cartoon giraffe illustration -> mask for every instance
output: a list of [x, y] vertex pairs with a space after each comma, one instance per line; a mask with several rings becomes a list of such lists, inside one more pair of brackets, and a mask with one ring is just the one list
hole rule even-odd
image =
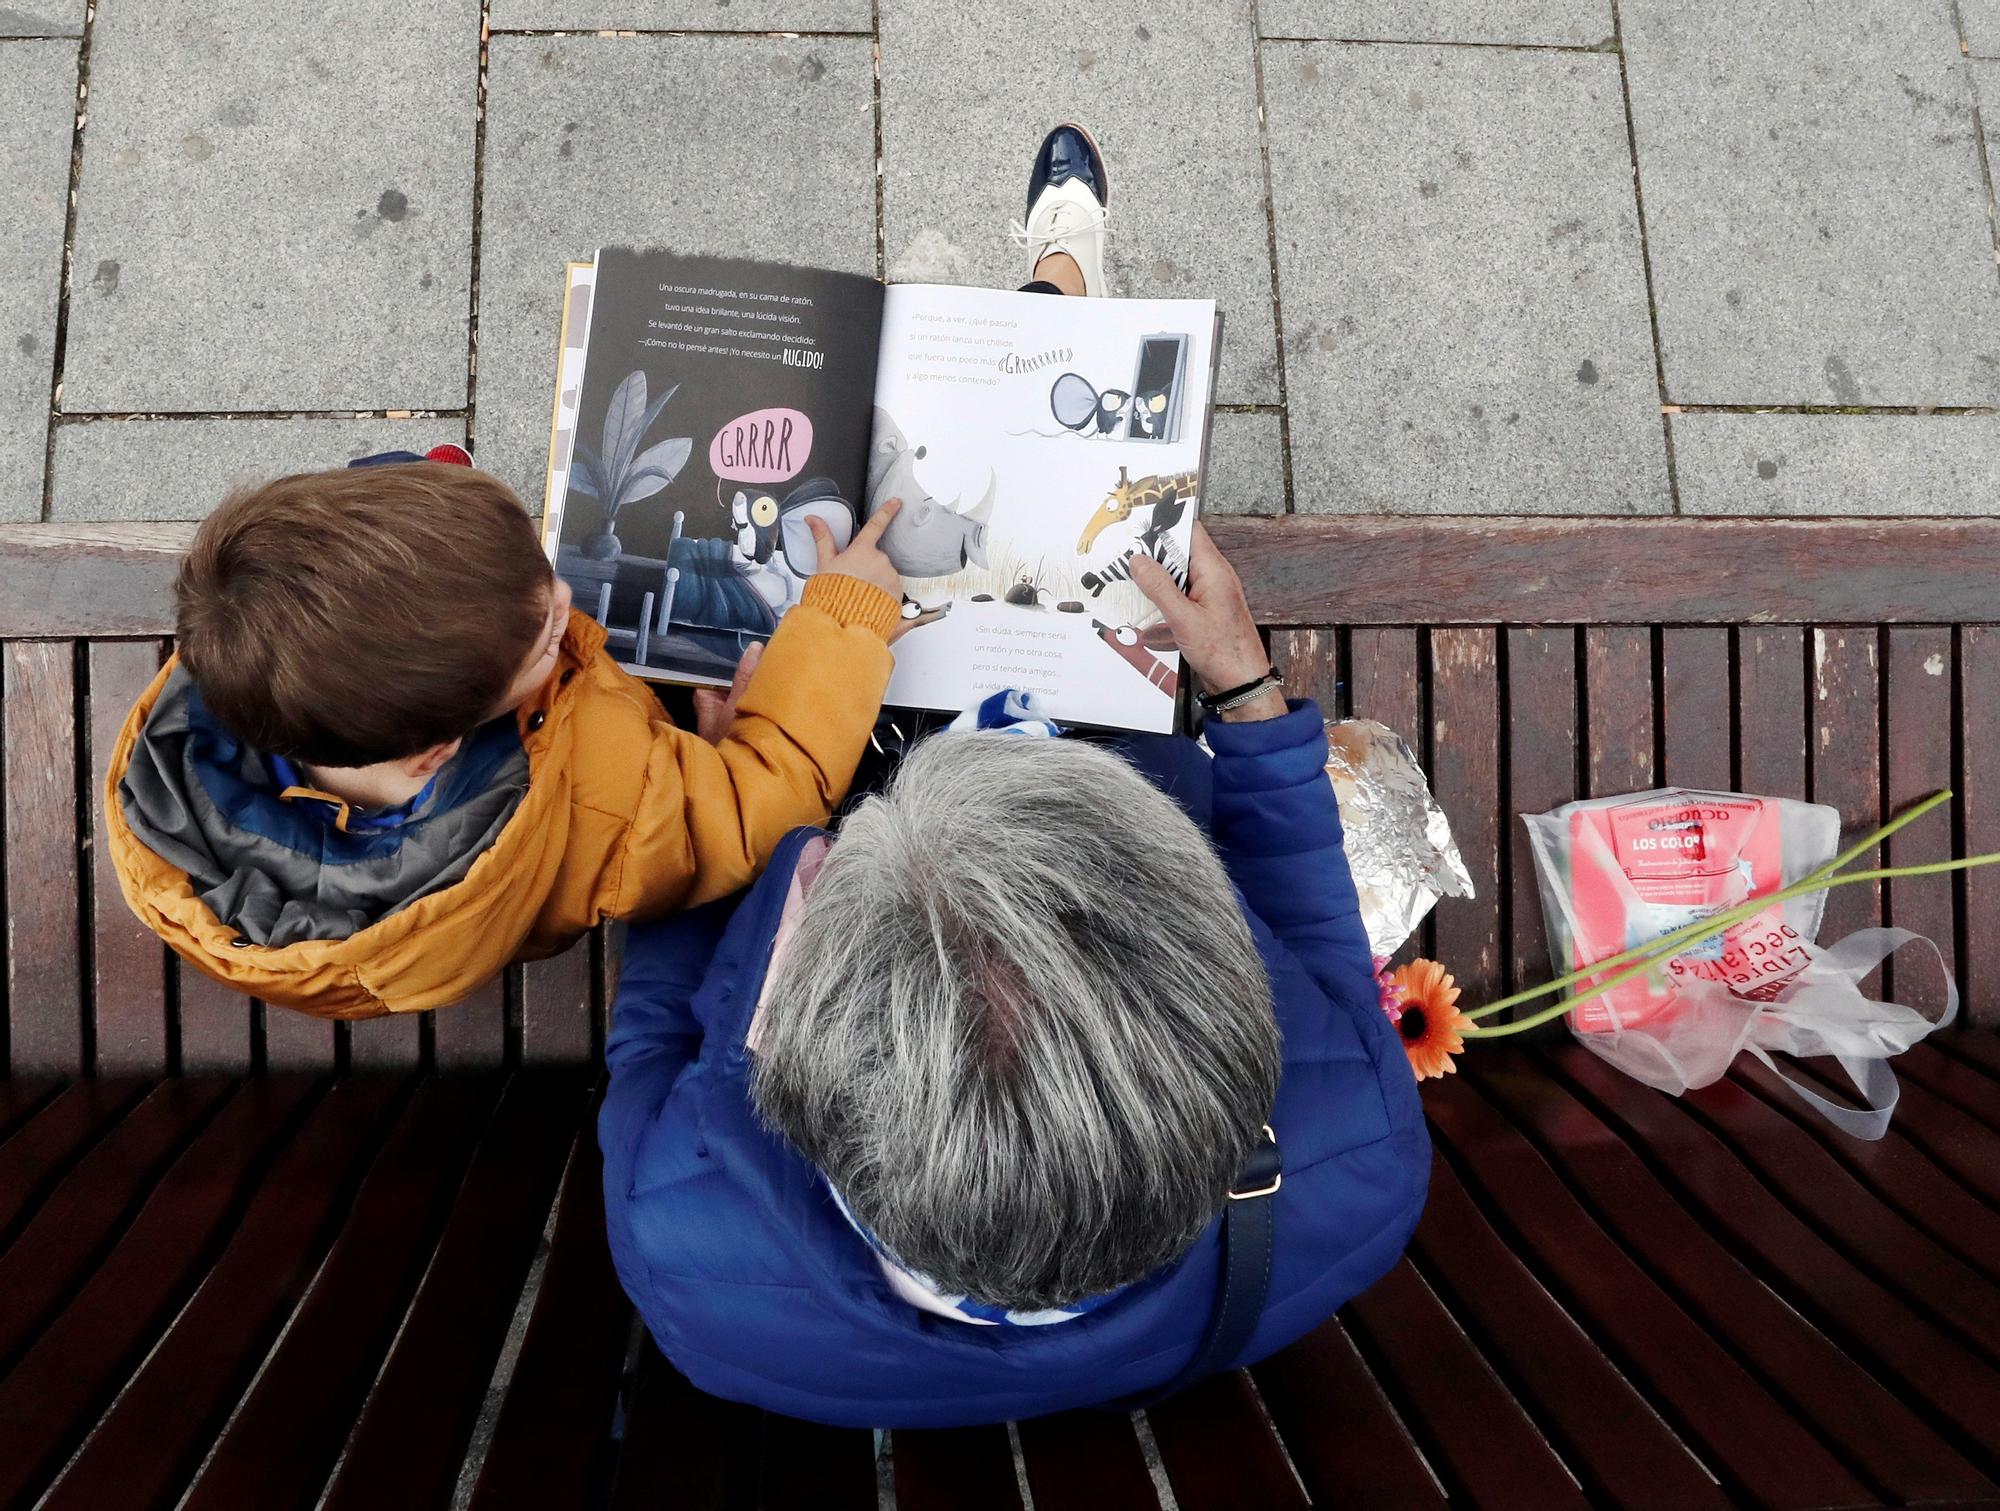
[[1077, 554], [1086, 554], [1105, 528], [1128, 519], [1135, 511], [1193, 498], [1198, 489], [1199, 475], [1195, 472], [1145, 476], [1135, 481], [1129, 478], [1127, 466], [1120, 466], [1118, 484], [1108, 492], [1103, 502], [1086, 524], [1078, 542]]

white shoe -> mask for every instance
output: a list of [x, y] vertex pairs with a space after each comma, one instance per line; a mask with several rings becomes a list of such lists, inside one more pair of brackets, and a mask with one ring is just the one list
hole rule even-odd
[[1010, 233], [1015, 243], [1032, 248], [1031, 269], [1054, 252], [1070, 255], [1082, 272], [1087, 297], [1105, 297], [1108, 291], [1103, 250], [1109, 213], [1079, 181], [1071, 180], [1045, 189], [1025, 224], [1017, 223]]
[[1027, 221], [1015, 223], [1009, 232], [1015, 243], [1032, 249], [1032, 269], [1053, 252], [1071, 256], [1083, 274], [1086, 296], [1103, 297], [1109, 292], [1104, 269], [1103, 244], [1107, 229], [1108, 178], [1102, 155], [1087, 131], [1071, 123], [1049, 132], [1041, 147], [1031, 174]]

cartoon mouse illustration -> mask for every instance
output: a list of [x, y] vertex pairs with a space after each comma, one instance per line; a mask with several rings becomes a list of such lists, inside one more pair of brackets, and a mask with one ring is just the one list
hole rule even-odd
[[830, 479], [813, 477], [790, 490], [782, 499], [762, 490], [737, 490], [729, 508], [735, 532], [733, 548], [739, 567], [748, 583], [779, 616], [801, 599], [806, 580], [819, 569], [818, 551], [808, 520], [817, 517], [827, 525], [837, 551], [846, 548], [855, 533], [855, 512]]

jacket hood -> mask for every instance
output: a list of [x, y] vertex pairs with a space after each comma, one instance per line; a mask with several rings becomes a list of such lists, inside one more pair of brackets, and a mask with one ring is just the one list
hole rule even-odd
[[471, 735], [407, 812], [379, 826], [344, 828], [333, 823], [329, 806], [278, 779], [265, 755], [239, 741], [211, 716], [185, 669], [174, 668], [145, 722], [118, 788], [126, 820], [141, 843], [187, 875], [193, 894], [224, 925], [255, 945], [278, 949], [306, 940], [343, 940], [436, 891], [459, 883], [516, 811], [528, 787], [528, 760], [510, 719], [497, 720]]

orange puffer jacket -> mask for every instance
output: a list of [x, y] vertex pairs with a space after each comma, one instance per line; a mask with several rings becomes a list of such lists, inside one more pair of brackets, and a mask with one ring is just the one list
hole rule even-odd
[[[771, 640], [724, 740], [714, 746], [675, 726], [646, 687], [614, 664], [597, 623], [574, 612], [562, 644], [558, 672], [514, 717], [521, 751], [498, 728], [517, 786], [481, 833], [464, 824], [466, 849], [409, 900], [343, 935], [259, 944], [214, 911], [252, 886], [272, 891], [271, 875], [195, 877], [140, 837], [162, 832], [150, 811], [128, 811], [128, 804], [158, 805], [183, 832], [222, 825], [238, 870], [277, 829], [215, 796], [180, 750], [143, 750], [146, 781], [127, 782], [140, 743], [165, 741], [177, 706], [185, 738], [188, 682], [171, 661], [133, 708], [113, 749], [104, 789], [110, 852], [125, 898], [144, 922], [196, 968], [239, 991], [320, 1017], [349, 1019], [432, 1009], [463, 999], [512, 960], [558, 953], [602, 919], [651, 917], [728, 895], [756, 877], [788, 830], [822, 822], [846, 793], [878, 711], [893, 661], [885, 643], [899, 611], [894, 598], [851, 576], [815, 576]], [[279, 869], [315, 879], [323, 861], [293, 845]], [[199, 834], [182, 856], [218, 854]], [[280, 809], [286, 832], [308, 832]]]

